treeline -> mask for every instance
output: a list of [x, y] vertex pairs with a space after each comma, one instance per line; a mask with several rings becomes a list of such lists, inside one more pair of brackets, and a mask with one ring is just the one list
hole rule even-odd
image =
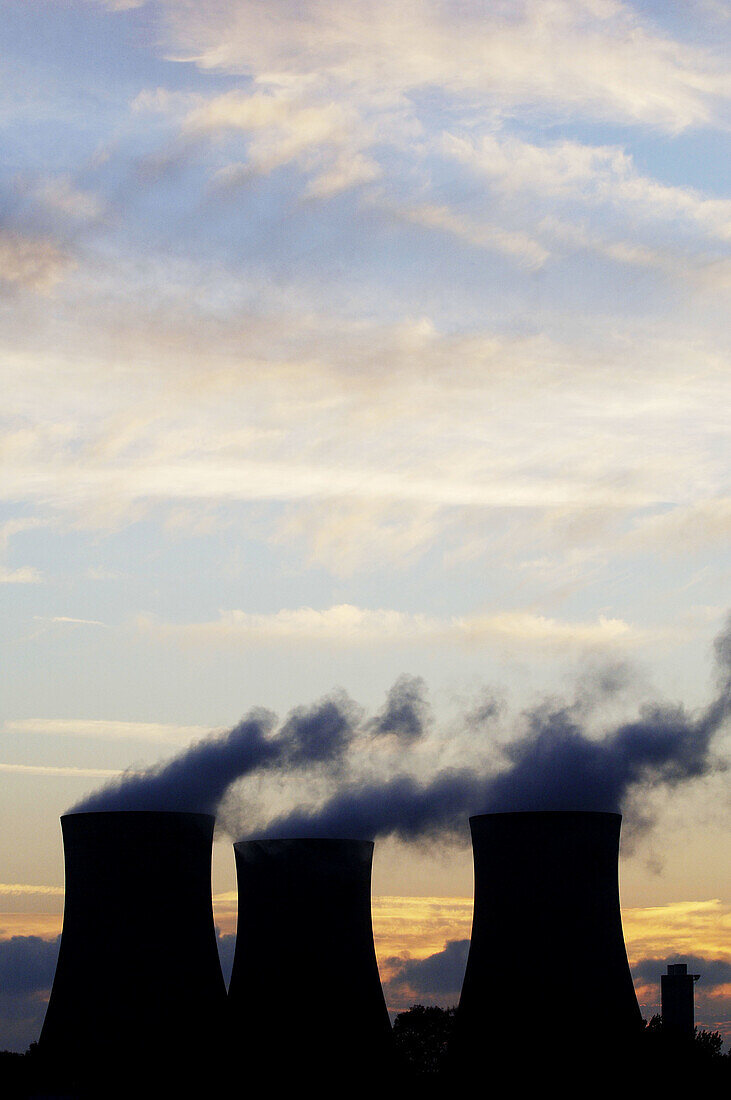
[[[636, 1047], [626, 1061], [632, 1072], [652, 1078], [674, 1080], [686, 1075], [697, 1084], [717, 1081], [731, 1084], [731, 1050], [724, 1054], [722, 1034], [696, 1027], [692, 1041], [684, 1042], [667, 1036], [662, 1027], [662, 1017], [658, 1014], [645, 1023]], [[396, 1016], [393, 1029], [397, 1068], [403, 1076], [426, 1083], [449, 1075], [448, 1050], [457, 1007], [444, 1008], [417, 1004]], [[603, 1064], [609, 1067], [614, 1053], [603, 1041], [600, 1033], [587, 1051], [585, 1039], [572, 1051], [570, 1026], [566, 1033], [565, 1059], [569, 1063], [573, 1052], [581, 1056], [584, 1064], [595, 1064], [599, 1073]], [[485, 1069], [494, 1068], [499, 1062], [501, 1053], [490, 1049], [489, 1036], [485, 1035]], [[518, 1045], [524, 1050], [526, 1060], [530, 1060], [535, 1045], [527, 1028]]]
[[[556, 1075], [556, 1065], [570, 1067], [575, 1056], [596, 1075], [597, 1082], [615, 1072], [615, 1080], [629, 1078], [635, 1086], [645, 1081], [655, 1087], [664, 1083], [676, 1087], [686, 1080], [696, 1088], [731, 1085], [731, 1051], [725, 1054], [720, 1032], [696, 1028], [693, 1039], [685, 1043], [670, 1038], [663, 1032], [661, 1016], [657, 1015], [645, 1024], [632, 1057], [617, 1064], [616, 1052], [603, 1043], [601, 1033], [587, 1046], [586, 1039], [572, 1051], [570, 1027], [566, 1033], [566, 1044], [546, 1072], [548, 1079]], [[449, 1048], [456, 1009], [416, 1004], [396, 1016], [393, 1027], [394, 1053], [392, 1083], [397, 1089], [412, 1084], [419, 1087], [422, 1096], [441, 1095], [451, 1075]], [[92, 1094], [67, 1088], [53, 1079], [34, 1042], [25, 1053], [0, 1052], [0, 1096], [9, 1100], [76, 1100], [77, 1096], [90, 1100]], [[499, 1050], [491, 1049], [489, 1036], [485, 1036], [485, 1070], [487, 1077], [506, 1069], [519, 1076], [524, 1066], [505, 1067]], [[197, 1081], [184, 1095], [203, 1099], [211, 1094], [208, 1087], [215, 1079], [216, 1091], [227, 1084], [225, 1070], [215, 1066], [215, 1072], [208, 1082]], [[518, 1043], [534, 1080], [541, 1078], [543, 1067], [535, 1062], [535, 1044], [526, 1028]], [[94, 1092], [94, 1100], [115, 1095], [111, 1080], [108, 1091]], [[233, 1075], [238, 1080], [246, 1076], [246, 1058]], [[144, 1082], [140, 1081], [136, 1097], [147, 1097]], [[353, 1068], [353, 1080], [358, 1081], [358, 1066]], [[388, 1096], [388, 1081], [384, 1081], [384, 1090]]]

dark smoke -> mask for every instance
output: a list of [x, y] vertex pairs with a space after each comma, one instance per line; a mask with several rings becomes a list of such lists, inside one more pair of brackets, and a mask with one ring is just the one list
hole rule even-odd
[[356, 730], [359, 714], [353, 702], [344, 694], [324, 699], [310, 708], [298, 708], [291, 712], [280, 731], [277, 740], [285, 764], [296, 768], [319, 764], [336, 765], [344, 760]]
[[213, 813], [231, 783], [256, 769], [273, 763], [280, 753], [280, 747], [267, 737], [274, 723], [274, 717], [269, 711], [257, 710], [252, 712], [224, 736], [207, 738], [195, 743], [181, 755], [141, 773], [129, 772], [78, 803], [71, 812], [137, 810], [178, 811]]
[[422, 784], [411, 776], [399, 776], [389, 780], [353, 785], [338, 793], [319, 809], [299, 808], [288, 814], [273, 820], [253, 835], [286, 838], [307, 837], [369, 839], [392, 834], [409, 841], [450, 833], [457, 835], [464, 829], [466, 807], [479, 803], [482, 783], [471, 771], [463, 769], [440, 772], [429, 784]]
[[159, 810], [215, 813], [228, 789], [235, 781], [249, 774], [278, 766], [289, 769], [302, 769], [327, 762], [335, 771], [345, 755], [354, 733], [358, 715], [354, 704], [343, 693], [320, 701], [309, 708], [298, 708], [289, 715], [276, 736], [270, 736], [276, 720], [271, 712], [260, 709], [253, 711], [223, 736], [211, 736], [195, 743], [180, 755], [140, 773], [129, 772], [78, 803], [71, 812], [128, 810]]
[[724, 632], [715, 642], [719, 679], [719, 695], [697, 716], [690, 715], [681, 707], [646, 706], [635, 721], [621, 725], [600, 740], [589, 739], [578, 724], [576, 707], [541, 707], [528, 714], [528, 732], [504, 750], [510, 766], [498, 775], [485, 775], [469, 769], [442, 771], [425, 784], [407, 775], [384, 781], [350, 785], [318, 808], [301, 807], [268, 823], [262, 833], [285, 837], [309, 836], [374, 838], [392, 835], [410, 841], [439, 836], [464, 837], [468, 816], [485, 812], [546, 810], [621, 811], [630, 793], [644, 785], [672, 785], [707, 774], [717, 766], [710, 753], [712, 738], [731, 712], [731, 619]]
[[[274, 734], [276, 719], [269, 711], [254, 710], [225, 735], [199, 741], [177, 757], [140, 773], [130, 772], [76, 804], [74, 812], [108, 810], [169, 810], [215, 813], [232, 784], [246, 775], [277, 769], [284, 775], [313, 768], [340, 782], [339, 791], [318, 808], [303, 806], [269, 821], [256, 835], [374, 838], [391, 834], [410, 841], [441, 837], [465, 837], [468, 815], [486, 812], [526, 810], [623, 810], [630, 796], [647, 785], [672, 785], [709, 773], [717, 764], [710, 755], [712, 738], [731, 712], [731, 621], [714, 643], [720, 690], [710, 704], [696, 716], [678, 706], [645, 706], [633, 722], [622, 724], [598, 740], [586, 736], [580, 721], [586, 710], [586, 689], [571, 707], [547, 703], [524, 716], [528, 728], [522, 737], [502, 749], [508, 766], [498, 774], [474, 768], [443, 769], [425, 782], [405, 773], [382, 781], [344, 782], [357, 733], [392, 737], [403, 753], [423, 736], [429, 716], [422, 679], [403, 675], [392, 685], [381, 713], [364, 723], [358, 707], [343, 693], [334, 694], [307, 708], [294, 709]], [[480, 726], [498, 714], [498, 704], [488, 698], [481, 703]], [[601, 687], [602, 694], [612, 693], [623, 677], [614, 675], [611, 685]], [[475, 733], [474, 716], [467, 716], [467, 728]]]
[[398, 678], [388, 692], [385, 707], [369, 724], [369, 730], [377, 735], [392, 735], [404, 742], [413, 742], [423, 736], [429, 715], [428, 705], [426, 701], [426, 685], [423, 678], [404, 674]]

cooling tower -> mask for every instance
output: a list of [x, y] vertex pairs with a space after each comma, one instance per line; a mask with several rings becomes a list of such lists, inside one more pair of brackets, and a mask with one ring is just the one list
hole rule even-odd
[[194, 1078], [201, 1070], [205, 1075], [225, 1017], [225, 989], [218, 956], [211, 900], [211, 860], [214, 817], [196, 813], [123, 811], [70, 813], [61, 818], [65, 856], [65, 910], [59, 958], [39, 1047], [48, 1062], [98, 1095], [116, 1095], [115, 1087], [129, 1095], [120, 1082], [134, 1081], [137, 1094], [152, 1081]]
[[255, 840], [235, 844], [239, 904], [236, 948], [229, 993], [230, 1019], [234, 1044], [245, 1043], [246, 1064], [267, 1072], [273, 1082], [302, 1081], [353, 1084], [379, 1076], [390, 1058], [391, 1029], [379, 977], [373, 941], [370, 892], [373, 843], [365, 841], [309, 838]]
[[510, 1066], [515, 1072], [561, 1072], [575, 1077], [592, 1066], [594, 1056], [609, 1069], [631, 1054], [643, 1027], [626, 956], [619, 905], [618, 862], [621, 814], [590, 812], [516, 812], [481, 815], [470, 819], [474, 861], [474, 908], [471, 943], [450, 1053], [452, 1071], [465, 1074], [489, 1064]]

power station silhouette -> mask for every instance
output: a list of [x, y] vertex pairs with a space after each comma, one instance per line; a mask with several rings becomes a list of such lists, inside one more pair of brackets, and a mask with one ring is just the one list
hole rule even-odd
[[[503, 1060], [513, 1064], [525, 1047], [524, 1020], [531, 1020], [531, 1052], [544, 1073], [550, 1065], [576, 1066], [577, 1052], [589, 1049], [597, 1034], [618, 1055], [629, 1050], [644, 1026], [634, 990], [623, 937], [619, 899], [618, 866], [621, 814], [597, 812], [543, 811], [483, 814], [470, 818], [474, 863], [474, 908], [471, 941], [450, 1054], [454, 1072], [473, 1075], [484, 1062], [487, 1040]], [[581, 1011], [590, 997], [591, 1012]]]
[[359, 1066], [359, 1077], [377, 1078], [390, 1059], [391, 1027], [378, 972], [371, 919], [371, 869], [374, 844], [367, 841], [307, 838], [254, 840], [235, 844], [239, 902], [236, 948], [229, 992], [231, 1033], [249, 1039], [250, 1057], [260, 1069], [276, 1067], [276, 1076], [324, 1077], [335, 1082], [347, 1074], [351, 1066]]
[[219, 1044], [226, 1013], [226, 991], [219, 960], [212, 910], [211, 865], [214, 818], [205, 814], [149, 811], [74, 812], [61, 817], [65, 858], [65, 898], [63, 927], [57, 968], [38, 1048], [59, 1074], [107, 1096], [117, 1075], [125, 1082], [205, 1074]]
[[[227, 998], [217, 951], [211, 899], [211, 854], [214, 818], [204, 814], [123, 810], [69, 813], [61, 819], [65, 853], [66, 895], [60, 955], [39, 1047], [41, 1054], [77, 1081], [88, 1082], [122, 1067], [127, 1080], [196, 1079], [230, 1060], [269, 1072], [272, 1081], [372, 1080], [392, 1064], [391, 1031], [374, 952], [370, 897], [372, 842], [347, 839], [259, 839], [235, 844], [239, 905], [235, 960]], [[476, 879], [470, 951], [448, 1059], [449, 1073], [470, 1075], [488, 1059], [497, 1064], [517, 1054], [516, 1036], [528, 1020], [535, 1057], [570, 1060], [588, 1026], [620, 1056], [643, 1027], [628, 966], [619, 909], [618, 862], [621, 815], [612, 813], [547, 811], [485, 814], [470, 818]], [[590, 997], [590, 1021], [581, 1015]]]

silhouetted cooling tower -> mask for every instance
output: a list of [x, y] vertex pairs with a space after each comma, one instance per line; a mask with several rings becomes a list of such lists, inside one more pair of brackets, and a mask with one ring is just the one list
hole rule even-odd
[[468, 1073], [486, 1065], [509, 1065], [517, 1072], [532, 1064], [540, 1075], [550, 1066], [578, 1070], [596, 1057], [607, 1065], [631, 1050], [643, 1027], [626, 956], [619, 905], [618, 862], [621, 814], [593, 812], [517, 812], [481, 815], [471, 818], [475, 878], [472, 938], [449, 1058], [454, 1072]]
[[225, 988], [218, 955], [212, 911], [211, 860], [214, 817], [199, 813], [123, 811], [71, 813], [62, 817], [66, 875], [64, 921], [58, 963], [39, 1048], [51, 1064], [85, 1083], [96, 1079], [96, 1095], [112, 1095], [120, 1081], [134, 1080], [136, 1095], [152, 1080], [194, 1076], [209, 1063], [225, 1017]]
[[247, 1067], [266, 1068], [272, 1082], [288, 1079], [332, 1082], [345, 1074], [351, 1086], [378, 1074], [390, 1057], [391, 1029], [380, 982], [373, 941], [370, 891], [373, 844], [364, 840], [308, 839], [265, 839], [236, 843], [235, 848], [239, 899], [237, 939], [229, 996], [233, 1044], [243, 1043]]

